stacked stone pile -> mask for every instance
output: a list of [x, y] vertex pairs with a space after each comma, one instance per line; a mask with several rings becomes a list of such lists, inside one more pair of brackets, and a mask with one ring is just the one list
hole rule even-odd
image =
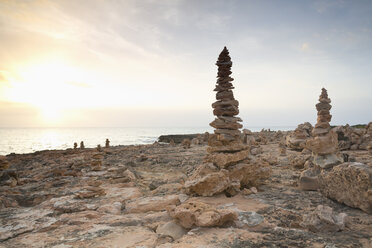
[[233, 153], [244, 151], [245, 156], [249, 154], [249, 146], [244, 145], [241, 141], [241, 131], [239, 130], [243, 126], [238, 122], [242, 122], [241, 118], [237, 117], [239, 111], [238, 107], [239, 103], [234, 97], [232, 90], [234, 88], [231, 81], [235, 80], [231, 76], [231, 70], [232, 62], [226, 47], [223, 50], [219, 56], [216, 64], [218, 67], [218, 71], [216, 87], [213, 91], [217, 91], [216, 96], [217, 101], [212, 104], [213, 113], [217, 118], [209, 125], [215, 128], [214, 133], [216, 134], [211, 136], [208, 143], [209, 146], [207, 150], [210, 154], [207, 160], [210, 162], [216, 162], [216, 158], [222, 153], [226, 152]]
[[216, 65], [218, 66], [218, 76], [216, 87], [213, 91], [217, 91], [216, 97], [217, 101], [212, 104], [213, 114], [217, 117], [210, 125], [215, 128], [214, 133], [218, 135], [220, 143], [228, 145], [231, 141], [232, 142], [239, 140], [241, 133], [239, 129], [243, 127], [239, 122], [243, 121], [238, 117], [234, 117], [239, 114], [239, 108], [238, 110], [239, 103], [234, 97], [232, 90], [234, 88], [231, 82], [234, 78], [230, 77], [231, 73], [232, 62], [228, 51], [225, 46], [223, 50], [218, 58]]
[[335, 165], [339, 164], [344, 161], [341, 157], [336, 154], [338, 147], [338, 138], [336, 133], [332, 131], [329, 123], [331, 120], [332, 116], [330, 113], [331, 106], [330, 103], [331, 101], [328, 96], [326, 89], [322, 88], [321, 94], [319, 98], [319, 103], [315, 105], [318, 112], [317, 122], [312, 132], [313, 138], [309, 139], [306, 143], [307, 148], [313, 152], [314, 159], [314, 163], [322, 168], [330, 168]]
[[268, 164], [262, 161], [258, 161], [250, 155], [250, 146], [242, 143], [242, 135], [240, 129], [242, 127], [240, 118], [236, 116], [239, 112], [238, 108], [239, 104], [235, 99], [232, 90], [234, 88], [232, 84], [231, 70], [232, 62], [226, 47], [225, 46], [218, 58], [216, 65], [218, 66], [217, 83], [214, 91], [217, 91], [216, 96], [217, 101], [212, 104], [213, 112], [216, 118], [210, 125], [215, 128], [214, 134], [209, 136], [207, 152], [209, 152], [205, 158], [205, 164], [202, 164], [185, 183], [187, 193], [208, 196], [224, 192], [228, 195], [233, 195], [240, 191], [243, 187], [250, 187], [256, 185], [262, 179], [267, 178], [270, 174], [270, 169]]
[[321, 172], [321, 169], [329, 169], [343, 161], [342, 157], [336, 154], [338, 147], [338, 141], [337, 134], [332, 131], [329, 123], [332, 117], [330, 113], [331, 106], [330, 103], [331, 101], [328, 96], [326, 89], [322, 88], [321, 94], [319, 97], [319, 102], [316, 106], [318, 116], [316, 125], [312, 131], [312, 137], [306, 141], [306, 148], [312, 151], [313, 159], [312, 164], [313, 166], [302, 172], [302, 173], [299, 179], [299, 187], [304, 190], [317, 190], [319, 187], [318, 176]]

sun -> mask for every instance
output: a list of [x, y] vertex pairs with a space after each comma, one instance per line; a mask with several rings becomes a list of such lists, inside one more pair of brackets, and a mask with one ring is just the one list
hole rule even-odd
[[40, 62], [36, 62], [24, 65], [18, 67], [16, 72], [17, 78], [11, 82], [11, 87], [8, 93], [8, 98], [10, 101], [29, 104], [37, 108], [41, 116], [42, 122], [49, 125], [61, 123], [63, 120], [62, 112], [69, 108], [77, 106], [81, 102], [80, 100], [81, 96], [84, 96], [84, 89], [73, 84], [70, 82], [81, 82], [86, 79], [83, 72], [79, 71], [79, 69], [70, 65], [62, 60], [51, 59]]
[[44, 107], [39, 107], [40, 112], [42, 116], [43, 120], [46, 124], [55, 124], [61, 121], [62, 117], [61, 110], [58, 109], [58, 108], [51, 106], [42, 106]]

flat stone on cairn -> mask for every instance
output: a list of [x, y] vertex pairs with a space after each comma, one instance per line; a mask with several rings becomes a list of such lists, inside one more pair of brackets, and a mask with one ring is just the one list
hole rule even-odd
[[233, 89], [231, 73], [232, 62], [226, 47], [225, 46], [218, 58], [216, 65], [218, 66], [217, 82], [214, 91], [217, 91], [216, 96], [217, 101], [212, 104], [213, 113], [217, 118], [209, 125], [215, 128], [214, 134], [209, 136], [208, 143], [207, 154], [205, 158], [205, 163], [199, 166], [185, 183], [186, 193], [208, 196], [224, 192], [228, 195], [233, 195], [239, 192], [241, 188], [255, 186], [260, 180], [268, 177], [271, 171], [269, 165], [263, 161], [259, 161], [250, 155], [250, 146], [242, 143], [241, 135], [241, 118], [237, 117], [239, 113], [239, 103], [234, 97], [232, 90]]

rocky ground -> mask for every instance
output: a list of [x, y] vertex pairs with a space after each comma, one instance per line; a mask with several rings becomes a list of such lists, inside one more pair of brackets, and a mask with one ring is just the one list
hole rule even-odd
[[[257, 188], [246, 189], [231, 198], [222, 194], [210, 197], [199, 197], [189, 196], [184, 193], [183, 183], [202, 162], [206, 154], [206, 145], [193, 144], [188, 149], [181, 145], [158, 144], [104, 148], [99, 152], [95, 149], [82, 149], [59, 151], [44, 151], [28, 154], [7, 156], [10, 166], [18, 175], [18, 182], [0, 185], [0, 247], [173, 247], [324, 247], [328, 248], [343, 247], [372, 247], [372, 215], [328, 199], [316, 191], [301, 191], [298, 187], [298, 178], [303, 170], [307, 155], [297, 151], [287, 151], [287, 155], [279, 156], [279, 142], [267, 142], [257, 156], [269, 163], [272, 169], [272, 176], [262, 185]], [[218, 227], [205, 220], [204, 212], [198, 213], [200, 217], [190, 216], [197, 225], [192, 223], [186, 229], [172, 213], [176, 207], [188, 203], [192, 205], [206, 203], [214, 214], [220, 214], [224, 211], [236, 215]], [[343, 151], [355, 161], [372, 165], [372, 155], [366, 150]]]

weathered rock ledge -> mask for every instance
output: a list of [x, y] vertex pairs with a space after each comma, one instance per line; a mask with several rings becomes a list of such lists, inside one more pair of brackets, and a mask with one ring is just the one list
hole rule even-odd
[[[208, 146], [191, 144], [189, 150], [180, 145], [160, 144], [102, 148], [101, 153], [94, 149], [82, 149], [58, 151], [45, 151], [29, 154], [9, 155], [5, 157], [0, 184], [0, 247], [186, 247], [372, 247], [372, 215], [361, 210], [344, 205], [336, 193], [350, 187], [350, 193], [359, 189], [351, 187], [355, 181], [336, 181], [335, 176], [328, 174], [323, 181], [328, 184], [330, 199], [316, 191], [303, 191], [298, 188], [298, 178], [306, 166], [292, 166], [290, 161], [306, 161], [301, 159], [305, 156], [298, 151], [288, 150], [287, 155], [279, 156], [278, 132], [265, 132], [263, 137], [271, 142], [260, 145], [262, 152], [255, 156], [270, 165], [273, 174], [262, 185], [241, 191], [233, 197], [227, 197], [224, 193], [208, 197], [185, 195], [184, 183], [203, 162]], [[353, 160], [371, 168], [372, 155], [367, 150], [349, 150], [344, 152]], [[335, 167], [333, 173], [345, 173], [358, 165], [345, 165], [341, 164]], [[365, 198], [348, 198], [367, 210]], [[364, 170], [358, 169], [353, 175], [365, 183]], [[13, 175], [17, 175], [17, 179], [13, 180]], [[343, 184], [345, 189], [338, 186]]]

